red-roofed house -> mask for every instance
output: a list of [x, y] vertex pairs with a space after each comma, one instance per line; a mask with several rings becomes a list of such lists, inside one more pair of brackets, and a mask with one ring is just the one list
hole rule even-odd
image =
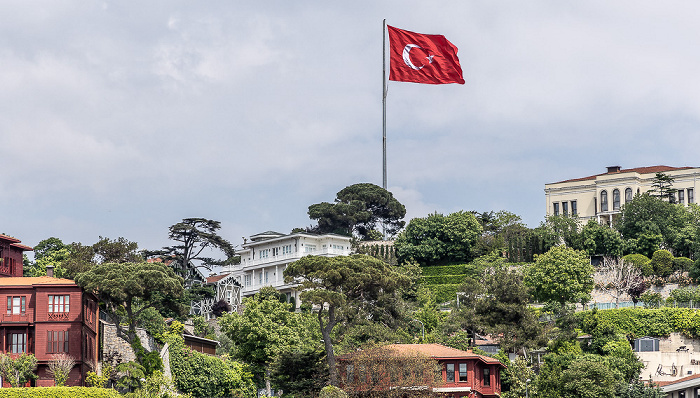
[[[72, 280], [43, 276], [41, 277], [10, 277], [0, 278], [0, 350], [11, 355], [26, 353], [34, 354], [38, 360], [37, 379], [31, 383], [37, 386], [52, 386], [54, 381], [47, 371], [49, 362], [55, 354], [66, 353], [75, 359], [76, 365], [70, 373], [66, 385], [83, 385], [86, 374], [97, 362], [98, 307], [96, 297], [85, 292]], [[1, 384], [9, 386], [6, 382]]]
[[657, 173], [661, 172], [674, 178], [673, 188], [677, 189], [676, 202], [682, 204], [695, 203], [694, 194], [700, 181], [700, 168], [692, 167], [651, 166], [626, 169], [622, 169], [618, 166], [607, 167], [606, 173], [545, 184], [546, 216], [571, 214], [577, 215], [585, 221], [592, 219], [609, 224], [621, 213], [621, 207], [626, 203], [632, 200], [635, 194], [647, 192], [651, 190], [654, 177]]
[[691, 398], [700, 397], [700, 374], [696, 374], [673, 381], [662, 381], [656, 383], [666, 395], [666, 398]]
[[[460, 350], [438, 344], [392, 344], [369, 350], [371, 356], [389, 364], [372, 369], [366, 376], [358, 366], [367, 366], [355, 360], [366, 352], [349, 353], [338, 357], [340, 381], [345, 384], [352, 383], [356, 384], [356, 377], [367, 381], [367, 385], [371, 384], [371, 380], [381, 379], [388, 380], [385, 388], [429, 389], [446, 397], [455, 398], [467, 397], [472, 398], [494, 398], [500, 396], [501, 390], [500, 370], [505, 367], [496, 359], [476, 354], [471, 351]], [[392, 387], [393, 374], [399, 375], [412, 373], [407, 369], [402, 369], [402, 358], [414, 358], [419, 355], [437, 361], [439, 368], [439, 383], [430, 386], [430, 380], [425, 380], [426, 384], [411, 386], [400, 385], [398, 380]]]
[[34, 248], [21, 244], [21, 240], [0, 233], [0, 277], [19, 277], [23, 276], [23, 251], [32, 251]]

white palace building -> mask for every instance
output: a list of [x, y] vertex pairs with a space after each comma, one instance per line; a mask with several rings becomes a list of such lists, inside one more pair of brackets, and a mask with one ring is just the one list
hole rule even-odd
[[313, 255], [331, 257], [351, 254], [351, 237], [334, 234], [324, 234], [320, 235], [303, 232], [284, 234], [272, 231], [268, 231], [251, 236], [241, 245], [241, 249], [237, 251], [241, 258], [240, 264], [232, 265], [225, 268], [218, 274], [209, 276], [206, 283], [216, 289], [216, 298], [192, 304], [191, 313], [211, 318], [211, 306], [216, 302], [222, 299], [226, 300], [235, 312], [239, 307], [243, 298], [256, 294], [262, 287], [270, 286], [287, 295], [287, 301], [296, 303], [297, 308], [300, 304], [299, 293], [296, 289], [297, 283], [285, 283], [283, 272], [289, 264], [307, 255]]
[[661, 172], [675, 179], [672, 186], [676, 190], [676, 202], [682, 204], [695, 203], [695, 193], [700, 182], [700, 168], [692, 167], [651, 166], [628, 169], [622, 169], [618, 166], [607, 167], [606, 173], [552, 183], [545, 184], [546, 215], [576, 215], [582, 219], [584, 223], [591, 219], [596, 219], [599, 223], [611, 224], [614, 218], [619, 216], [623, 205], [632, 200], [635, 194], [643, 193], [652, 189], [653, 180], [657, 173]]

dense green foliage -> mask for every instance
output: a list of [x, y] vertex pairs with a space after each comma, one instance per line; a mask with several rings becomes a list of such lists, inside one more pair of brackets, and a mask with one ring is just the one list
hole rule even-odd
[[244, 309], [242, 314], [236, 313], [227, 314], [219, 319], [222, 330], [234, 344], [233, 355], [237, 358], [253, 366], [254, 370], [259, 371], [259, 378], [265, 380], [268, 395], [270, 395], [270, 366], [279, 357], [282, 352], [289, 351], [297, 344], [302, 344], [301, 327], [299, 314], [294, 313], [292, 305], [279, 301], [279, 295], [273, 287], [264, 287], [253, 297], [244, 299], [243, 303]]
[[544, 343], [541, 338], [542, 328], [534, 312], [528, 308], [530, 295], [528, 286], [523, 283], [523, 276], [520, 269], [509, 267], [504, 258], [492, 256], [489, 265], [478, 279], [468, 279], [462, 287], [459, 298], [459, 306], [451, 311], [449, 322], [453, 325], [452, 330], [469, 330], [484, 335], [501, 336], [501, 347], [505, 350], [518, 350], [523, 347], [539, 347]]
[[18, 356], [13, 357], [12, 355], [4, 353], [0, 353], [0, 374], [3, 380], [8, 383], [13, 387], [17, 387], [23, 385], [29, 381], [37, 378], [35, 372], [38, 362], [36, 358], [33, 354], [29, 354], [23, 353]]
[[173, 322], [170, 333], [166, 333], [165, 338], [170, 348], [170, 365], [176, 387], [182, 392], [191, 394], [195, 397], [226, 397], [233, 396], [254, 398], [256, 391], [252, 374], [240, 363], [222, 358], [211, 356], [194, 351], [185, 346], [182, 336], [182, 325], [177, 322]]
[[461, 263], [470, 262], [475, 256], [475, 245], [482, 232], [482, 228], [473, 214], [461, 211], [446, 216], [436, 213], [430, 215], [424, 218], [415, 218], [410, 221], [404, 230], [398, 236], [395, 242], [396, 253], [400, 262], [413, 260], [422, 266]]
[[586, 311], [575, 314], [581, 325], [591, 322], [590, 318], [595, 316], [598, 323], [610, 325], [617, 330], [623, 331], [630, 336], [639, 337], [645, 336], [662, 337], [668, 336], [673, 332], [679, 332], [689, 337], [696, 338], [700, 337], [700, 311], [686, 308], [673, 308], [665, 307], [657, 309], [635, 308], [626, 308], [594, 312]]
[[524, 280], [526, 285], [532, 288], [533, 297], [541, 302], [553, 302], [562, 305], [568, 303], [581, 303], [590, 301], [590, 293], [594, 287], [593, 276], [594, 269], [588, 256], [583, 252], [563, 246], [555, 246], [546, 253], [536, 257], [535, 264], [527, 268]]
[[0, 389], [0, 398], [64, 398], [68, 397], [73, 398], [119, 398], [124, 397], [115, 390], [95, 387], [29, 387], [27, 388], [4, 388]]
[[128, 325], [128, 341], [133, 342], [136, 335], [136, 326], [141, 313], [155, 304], [154, 300], [159, 294], [179, 298], [183, 293], [183, 281], [167, 266], [157, 263], [104, 263], [93, 266], [87, 271], [77, 275], [75, 280], [77, 284], [89, 292], [95, 292], [104, 308], [116, 319], [117, 330], [121, 333], [121, 314], [125, 313], [125, 320]]
[[334, 203], [323, 202], [309, 206], [308, 214], [311, 219], [317, 221], [318, 225], [310, 230], [310, 232], [323, 233], [335, 233], [349, 236], [355, 233], [361, 240], [374, 240], [381, 237], [381, 233], [378, 229], [379, 225], [383, 226], [385, 232], [389, 237], [394, 235], [406, 224], [403, 220], [406, 212], [404, 205], [394, 198], [392, 193], [374, 184], [368, 183], [360, 183], [346, 187], [337, 193]]
[[287, 267], [284, 272], [285, 282], [289, 283], [293, 281], [300, 282], [301, 298], [304, 303], [315, 305], [320, 308], [317, 314], [330, 374], [330, 383], [337, 386], [338, 380], [331, 334], [338, 322], [345, 321], [351, 324], [365, 323], [369, 320], [377, 324], [391, 326], [398, 314], [396, 303], [400, 292], [415, 282], [412, 278], [413, 271], [387, 265], [384, 261], [365, 255], [353, 255], [334, 257], [306, 256]]

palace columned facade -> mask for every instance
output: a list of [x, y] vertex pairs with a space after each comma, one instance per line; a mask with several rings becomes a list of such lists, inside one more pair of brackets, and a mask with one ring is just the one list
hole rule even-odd
[[599, 223], [611, 224], [615, 218], [620, 216], [622, 206], [632, 200], [634, 196], [651, 190], [656, 173], [664, 173], [674, 179], [672, 187], [677, 190], [675, 196], [676, 202], [684, 205], [697, 202], [695, 197], [700, 179], [700, 168], [692, 167], [651, 166], [626, 169], [622, 169], [618, 166], [607, 167], [606, 173], [545, 184], [546, 215], [576, 215], [585, 222], [590, 219], [596, 219]]

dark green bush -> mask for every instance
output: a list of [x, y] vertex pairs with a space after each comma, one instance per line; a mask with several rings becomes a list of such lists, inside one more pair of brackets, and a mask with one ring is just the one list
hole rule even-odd
[[666, 250], [658, 250], [654, 252], [651, 261], [651, 265], [654, 271], [654, 275], [662, 277], [666, 277], [672, 274], [673, 268], [673, 263], [674, 259], [673, 254]]
[[653, 275], [653, 268], [650, 263], [650, 259], [644, 255], [635, 253], [633, 254], [629, 254], [623, 257], [623, 261], [634, 264], [641, 271], [644, 276], [649, 276]]
[[120, 394], [113, 389], [109, 389], [93, 387], [31, 387], [29, 388], [4, 388], [0, 389], [0, 398], [123, 398]]
[[690, 258], [684, 257], [676, 257], [673, 261], [673, 267], [674, 271], [681, 271], [683, 272], [690, 271], [694, 263]]

